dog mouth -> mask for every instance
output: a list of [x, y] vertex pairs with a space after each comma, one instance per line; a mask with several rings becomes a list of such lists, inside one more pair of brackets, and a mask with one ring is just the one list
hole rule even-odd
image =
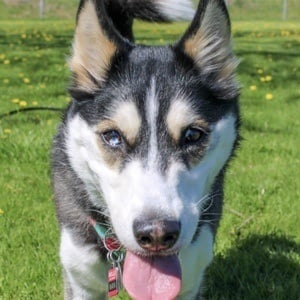
[[[151, 240], [155, 244], [150, 247], [148, 243], [142, 243], [142, 247], [138, 250], [135, 250], [123, 246], [115, 232], [108, 234], [104, 234], [103, 238], [102, 238], [105, 248], [110, 252], [118, 251], [123, 249], [126, 252], [123, 267], [123, 274], [122, 278], [123, 284], [128, 294], [135, 300], [139, 299], [150, 300], [154, 300], [175, 299], [181, 290], [181, 282], [182, 280], [181, 267], [178, 254], [180, 249], [177, 242], [168, 243], [171, 235], [167, 236], [165, 240], [166, 244], [158, 244]], [[98, 233], [99, 229], [96, 222], [92, 219], [90, 219], [90, 223], [95, 229], [101, 238], [101, 232]]]
[[179, 293], [181, 288], [181, 268], [178, 255], [173, 252], [168, 254], [164, 252], [148, 255], [143, 255], [127, 250], [124, 263], [123, 272], [123, 284], [129, 295], [134, 299], [156, 300], [169, 299], [175, 299]]
[[181, 223], [177, 220], [165, 218], [161, 219], [154, 218], [142, 219], [141, 218], [134, 221], [133, 226], [134, 239], [139, 246], [139, 253], [128, 249], [125, 257], [123, 273], [123, 283], [126, 290], [133, 299], [157, 300], [170, 299], [175, 299], [179, 293], [181, 288], [181, 268], [178, 255], [178, 250], [179, 238], [181, 230]]

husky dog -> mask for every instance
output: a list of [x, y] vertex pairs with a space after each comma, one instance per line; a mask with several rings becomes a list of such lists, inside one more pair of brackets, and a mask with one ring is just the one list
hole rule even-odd
[[238, 102], [239, 88], [235, 78], [237, 62], [232, 52], [229, 15], [223, 0], [201, 0], [191, 24], [178, 42], [169, 46], [154, 46], [136, 45], [133, 41], [132, 24], [135, 17], [152, 21], [163, 21], [191, 17], [193, 10], [189, 0], [82, 0], [79, 7], [72, 54], [69, 63], [73, 76], [70, 94], [72, 99], [56, 135], [52, 154], [53, 180], [58, 218], [61, 231], [60, 257], [63, 267], [65, 287], [65, 299], [106, 299], [107, 276], [110, 266], [107, 256], [110, 251], [92, 224], [97, 224], [114, 235], [124, 250], [124, 260], [122, 270], [124, 287], [134, 300], [200, 299], [203, 276], [213, 257], [213, 245], [222, 210], [224, 177], [226, 168], [238, 141], [239, 113]]

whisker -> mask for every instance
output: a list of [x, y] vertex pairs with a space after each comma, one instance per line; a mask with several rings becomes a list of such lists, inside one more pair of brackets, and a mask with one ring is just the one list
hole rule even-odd
[[87, 212], [95, 212], [101, 215], [109, 218], [110, 217], [108, 213], [105, 212], [106, 208], [105, 210], [89, 209], [88, 208]]
[[212, 223], [218, 221], [219, 219], [218, 217], [217, 219], [203, 220], [201, 220], [201, 223], [212, 225]]
[[217, 216], [221, 216], [221, 213], [203, 213], [202, 216], [210, 216], [214, 215]]
[[201, 199], [197, 201], [196, 204], [197, 206], [201, 204], [207, 200], [207, 198], [208, 200], [210, 196], [211, 195], [207, 194], [205, 195], [201, 198], [199, 198]]
[[220, 196], [223, 194], [221, 193], [215, 193], [211, 194], [207, 194], [202, 197], [196, 204], [200, 209], [200, 206], [205, 202], [210, 201], [209, 205], [206, 207], [205, 208], [202, 212], [203, 213], [208, 210], [210, 209], [213, 204], [213, 201], [215, 197]]

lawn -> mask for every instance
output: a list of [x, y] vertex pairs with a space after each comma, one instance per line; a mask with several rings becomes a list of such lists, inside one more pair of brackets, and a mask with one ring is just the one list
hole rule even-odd
[[[243, 119], [241, 146], [228, 172], [224, 215], [216, 242], [214, 262], [209, 270], [206, 282], [206, 299], [247, 299], [281, 299], [298, 300], [300, 293], [300, 225], [299, 221], [300, 207], [300, 161], [299, 156], [300, 138], [300, 22], [240, 22], [233, 23], [234, 46], [236, 53], [240, 59], [239, 76], [242, 86], [241, 107]], [[59, 113], [48, 111], [33, 111], [0, 118], [0, 299], [62, 299], [62, 289], [61, 272], [57, 252], [59, 240], [50, 181], [49, 155], [52, 138], [60, 118]], [[69, 76], [66, 61], [69, 54], [74, 24], [70, 21], [0, 21], [0, 115], [14, 109], [42, 106], [64, 108], [69, 100], [66, 92]], [[180, 36], [187, 24], [163, 25], [148, 25], [138, 22], [135, 27], [138, 43], [165, 44], [173, 41]]]

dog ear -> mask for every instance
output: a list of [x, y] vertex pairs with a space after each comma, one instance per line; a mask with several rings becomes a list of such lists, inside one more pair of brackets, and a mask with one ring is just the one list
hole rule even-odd
[[231, 44], [231, 30], [229, 17], [226, 6], [223, 0], [200, 0], [196, 14], [190, 26], [177, 45], [176, 48], [183, 52], [193, 60], [201, 75], [202, 80], [211, 88], [215, 91], [218, 97], [227, 99], [236, 97], [239, 92], [239, 88], [235, 78], [235, 71], [238, 64], [236, 59], [233, 54]]
[[85, 92], [92, 93], [99, 88], [104, 81], [112, 60], [116, 53], [122, 49], [126, 43], [114, 28], [112, 23], [108, 17], [107, 17], [103, 0], [81, 0], [77, 15], [77, 21], [73, 45], [73, 52], [69, 61], [69, 65], [74, 77], [74, 88]]

